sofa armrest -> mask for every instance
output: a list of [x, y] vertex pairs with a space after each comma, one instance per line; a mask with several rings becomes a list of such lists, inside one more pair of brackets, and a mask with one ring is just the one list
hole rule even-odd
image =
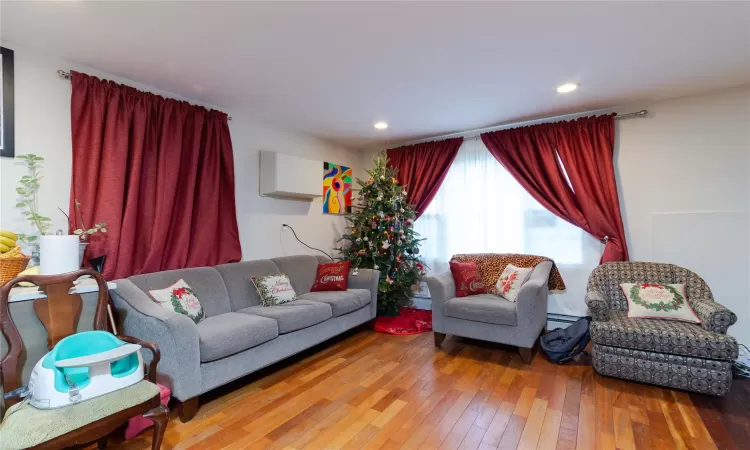
[[116, 280], [117, 289], [110, 292], [120, 320], [123, 334], [157, 344], [161, 354], [161, 359], [158, 365], [157, 381], [171, 389], [174, 396], [183, 401], [201, 394], [201, 383], [199, 337], [196, 324], [187, 316], [170, 311], [158, 305], [149, 298], [147, 294], [127, 279]]
[[548, 292], [549, 294], [548, 280], [552, 267], [552, 261], [544, 261], [536, 266], [532, 271], [527, 279], [522, 285], [516, 298], [517, 322], [518, 328], [522, 330], [541, 330], [547, 322]]
[[702, 321], [701, 326], [704, 330], [722, 334], [726, 334], [729, 327], [737, 322], [737, 316], [729, 309], [711, 299], [702, 299], [690, 299], [690, 303], [699, 319]]
[[446, 301], [456, 297], [456, 286], [451, 272], [445, 272], [443, 273], [430, 275], [424, 278], [430, 292], [433, 324], [433, 330], [439, 332], [443, 332], [443, 306]]
[[351, 289], [366, 289], [371, 291], [371, 317], [375, 318], [377, 314], [378, 286], [379, 285], [380, 273], [378, 270], [370, 269], [357, 269], [358, 273], [355, 277], [351, 272], [348, 278], [347, 287]]
[[589, 290], [586, 295], [585, 300], [588, 310], [588, 315], [590, 315], [594, 321], [609, 321], [609, 308], [606, 299], [599, 291]]

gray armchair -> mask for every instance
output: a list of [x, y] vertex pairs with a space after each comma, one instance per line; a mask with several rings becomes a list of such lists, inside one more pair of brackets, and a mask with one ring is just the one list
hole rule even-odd
[[[589, 277], [586, 301], [592, 320], [590, 328], [593, 345], [593, 365], [598, 374], [724, 397], [729, 390], [732, 378], [731, 363], [738, 355], [737, 341], [726, 333], [728, 328], [737, 321], [736, 315], [714, 300], [709, 287], [700, 276], [684, 268], [670, 264], [643, 262], [613, 262], [603, 264], [596, 268]], [[676, 321], [627, 317], [628, 303], [619, 283], [645, 283], [685, 284], [688, 302], [703, 323], [697, 324]]]
[[426, 277], [432, 300], [433, 328], [436, 346], [440, 345], [447, 334], [517, 346], [524, 362], [529, 363], [531, 359], [531, 350], [547, 322], [548, 278], [553, 265], [552, 261], [545, 261], [535, 267], [527, 280], [521, 287], [515, 303], [491, 294], [485, 294], [456, 298], [456, 290], [453, 278], [450, 272]]

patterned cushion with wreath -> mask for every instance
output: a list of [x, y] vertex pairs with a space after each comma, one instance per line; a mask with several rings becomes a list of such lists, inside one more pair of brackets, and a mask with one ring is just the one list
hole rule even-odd
[[191, 287], [182, 279], [167, 288], [158, 290], [150, 290], [149, 293], [153, 298], [156, 303], [165, 308], [187, 316], [197, 324], [205, 318], [205, 316], [202, 305]]
[[297, 300], [297, 295], [292, 286], [288, 276], [284, 273], [266, 276], [253, 276], [251, 279], [260, 297], [262, 306], [273, 306]]
[[702, 323], [686, 300], [685, 284], [634, 283], [621, 283], [620, 286], [628, 302], [628, 318], [647, 318], [671, 320], [676, 320], [693, 323]]

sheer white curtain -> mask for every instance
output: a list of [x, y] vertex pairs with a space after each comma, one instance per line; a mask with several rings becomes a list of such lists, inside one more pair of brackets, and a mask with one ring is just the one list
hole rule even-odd
[[440, 272], [449, 270], [448, 263], [453, 254], [486, 252], [535, 254], [549, 257], [556, 261], [566, 282], [570, 279], [578, 284], [596, 266], [600, 255], [598, 242], [579, 228], [557, 217], [536, 202], [487, 150], [481, 140], [466, 140], [462, 145], [445, 181], [427, 210], [415, 223], [415, 230], [425, 239], [421, 244], [421, 254], [431, 271]]

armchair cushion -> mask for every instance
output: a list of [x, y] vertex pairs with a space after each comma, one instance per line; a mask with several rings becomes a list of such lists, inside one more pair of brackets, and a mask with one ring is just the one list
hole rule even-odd
[[275, 320], [269, 318], [232, 312], [208, 318], [197, 325], [199, 338], [200, 360], [203, 363], [217, 360], [259, 345], [277, 337], [279, 333], [278, 326]]
[[713, 359], [722, 360], [733, 360], [737, 358], [738, 352], [738, 346], [736, 341], [733, 337], [704, 330], [700, 325], [683, 322], [653, 319], [633, 318], [628, 318], [625, 311], [609, 311], [609, 321], [592, 321], [590, 328], [592, 339], [595, 343], [610, 346]]
[[690, 301], [696, 314], [702, 321], [701, 327], [708, 331], [717, 333], [726, 334], [729, 327], [737, 322], [737, 316], [729, 309], [711, 299], [700, 298], [696, 299], [691, 299]]
[[516, 304], [496, 295], [488, 294], [481, 294], [470, 296], [450, 299], [443, 304], [443, 312], [444, 316], [473, 321], [500, 325], [517, 326], [517, 317]]
[[4, 420], [0, 424], [0, 436], [1, 448], [5, 450], [29, 448], [44, 443], [78, 429], [123, 410], [130, 408], [147, 401], [160, 394], [160, 388], [155, 384], [145, 380], [136, 384], [80, 403], [65, 407], [45, 410], [36, 408], [30, 405], [28, 401], [24, 401], [12, 406], [6, 413]]

